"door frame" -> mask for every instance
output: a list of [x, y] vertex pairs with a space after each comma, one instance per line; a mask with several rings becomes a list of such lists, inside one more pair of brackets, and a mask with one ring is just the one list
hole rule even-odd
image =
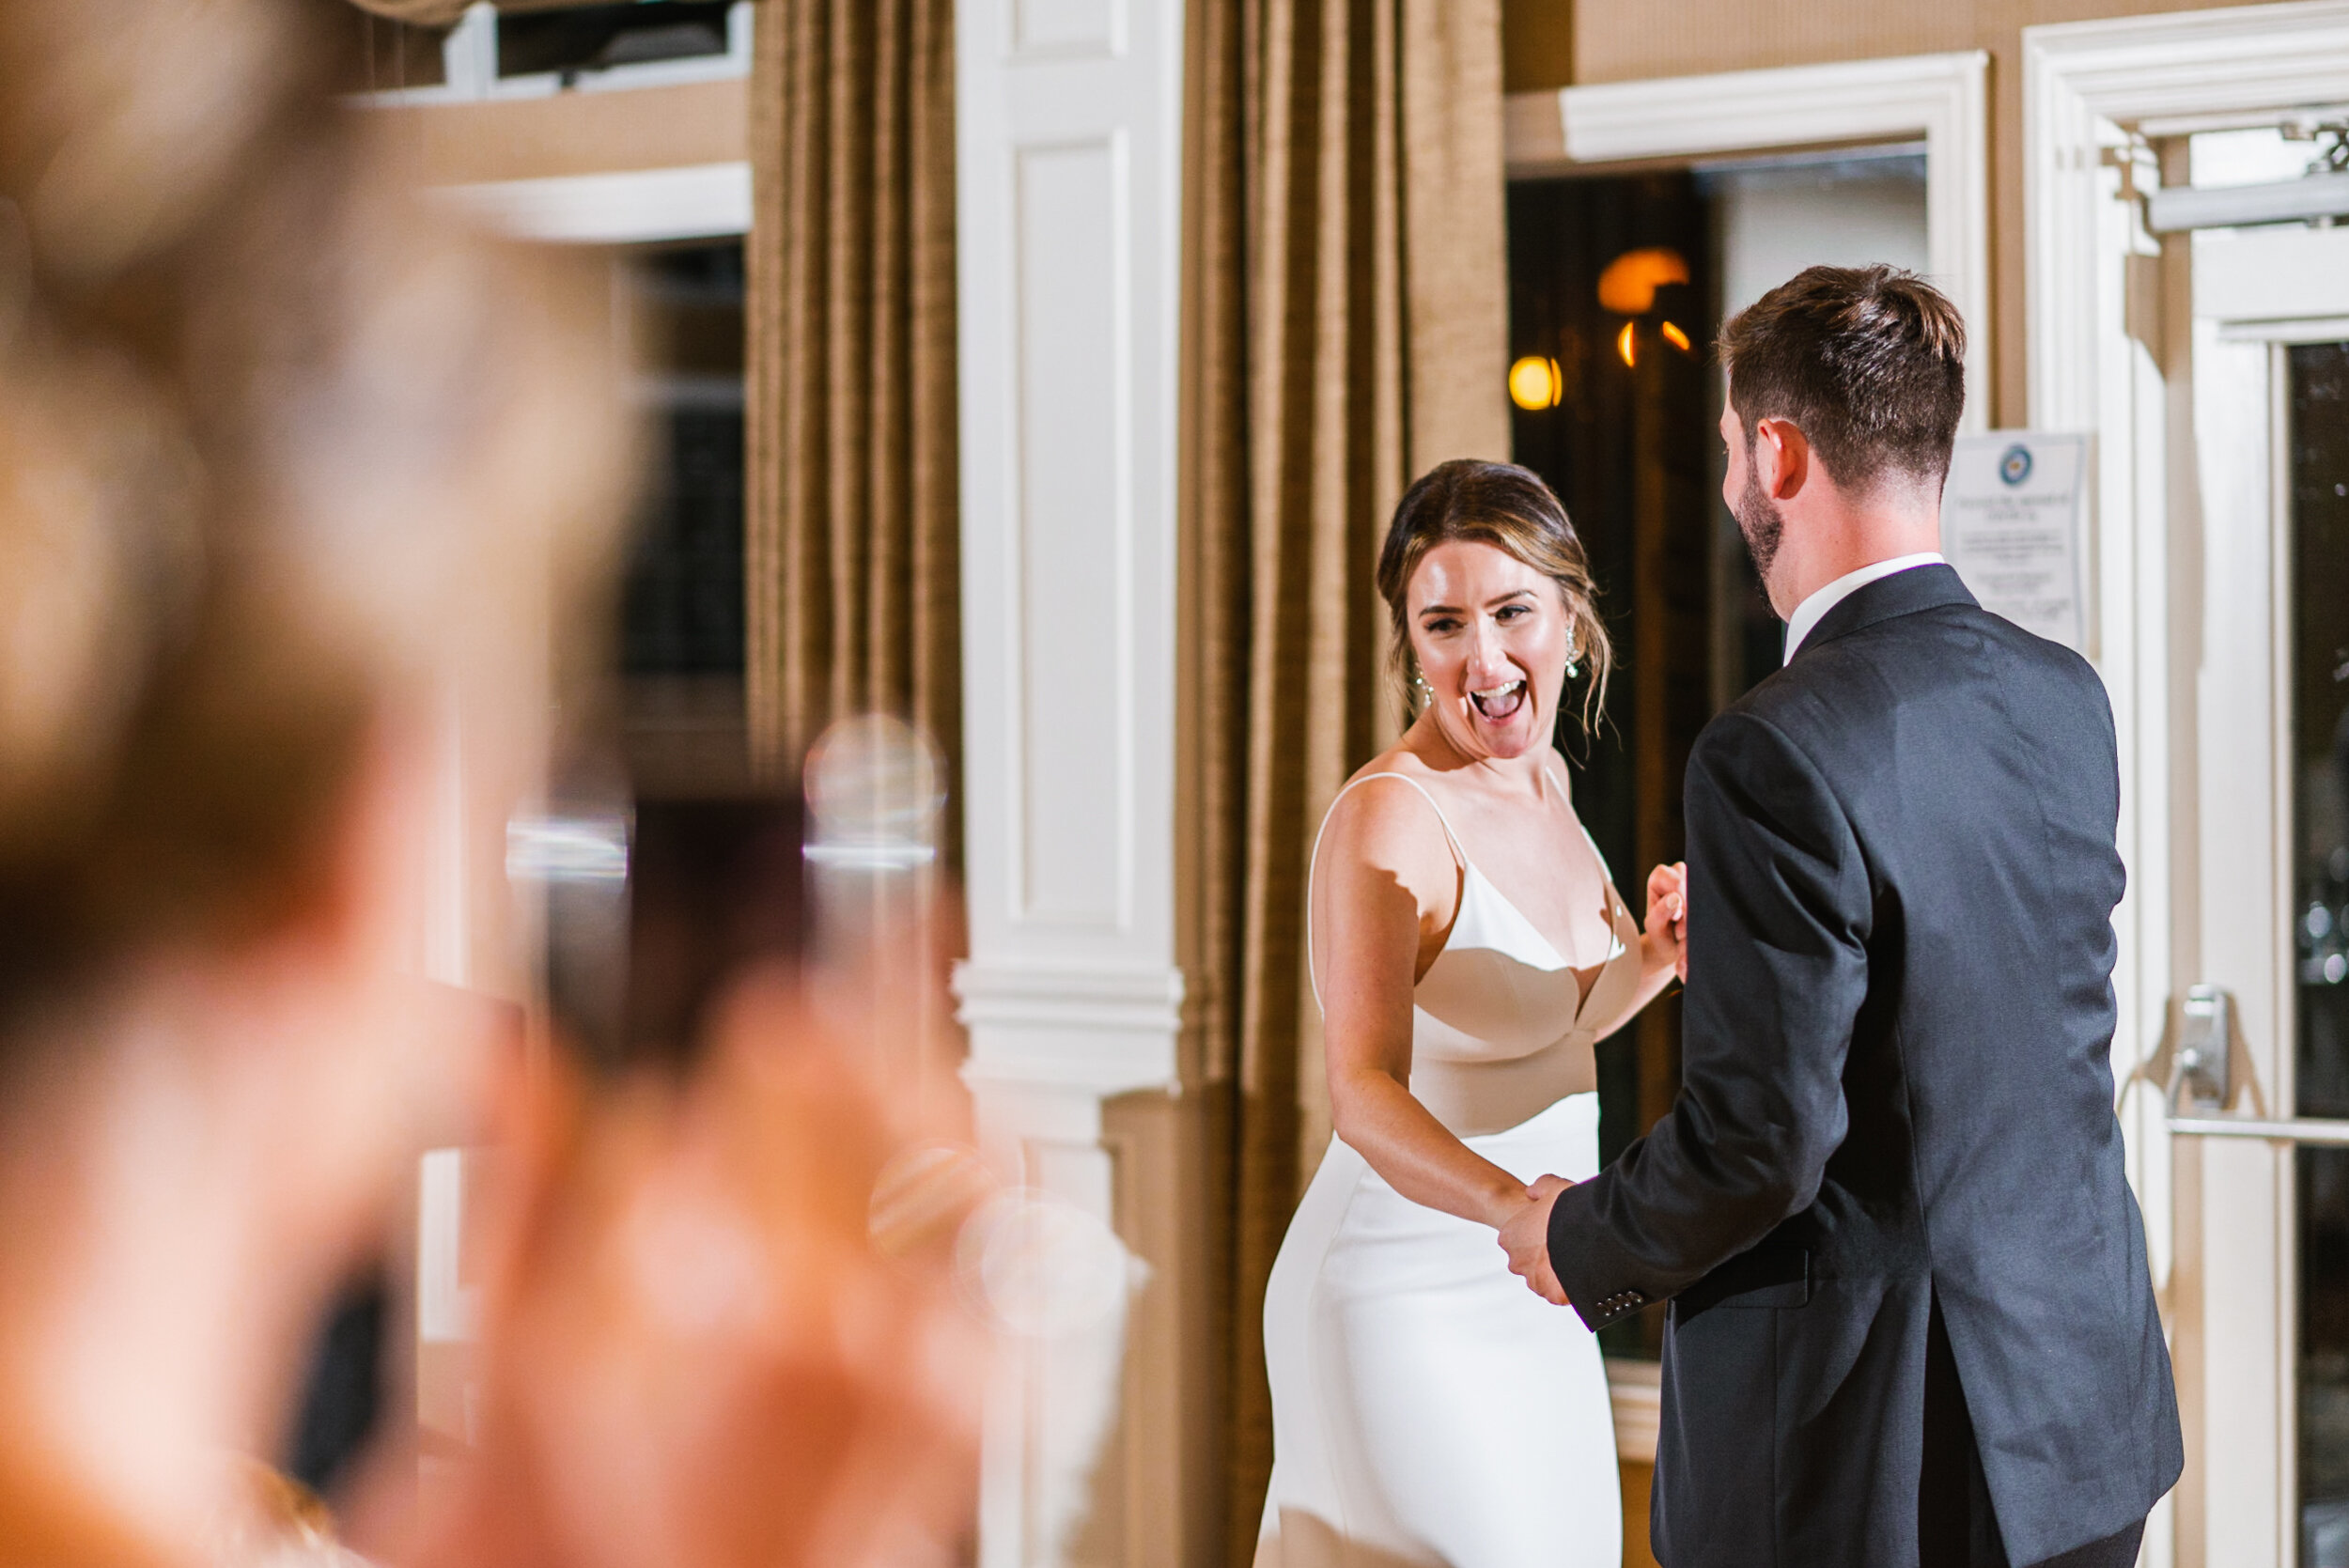
[[[1988, 54], [1973, 50], [1592, 85], [1509, 95], [1505, 106], [1505, 156], [1510, 179], [1602, 172], [1610, 165], [1676, 164], [1743, 155], [1921, 138], [1926, 146], [1927, 256], [1932, 278], [1959, 307], [1969, 326], [1967, 370], [1969, 386], [1990, 385]], [[1987, 399], [1969, 397], [1961, 428], [1969, 432], [1985, 427]]]
[[[2349, 0], [2295, 3], [2032, 27], [2023, 30], [2027, 381], [2032, 425], [2094, 435], [2086, 515], [2087, 650], [2110, 692], [2121, 748], [2121, 849], [2130, 872], [2130, 891], [2117, 912], [2115, 1077], [2125, 1083], [2160, 1054], [2176, 995], [2204, 976], [2199, 869], [2206, 854], [2198, 800], [2202, 739], [2196, 687], [2203, 676], [2200, 485], [2195, 460], [2191, 331], [2161, 331], [2163, 310], [2192, 312], [2190, 271], [2151, 241], [2123, 193], [2123, 164], [2138, 166], [2129, 133], [2173, 134], [2349, 98]], [[2289, 1156], [2249, 1149], [2174, 1153], [2157, 1087], [2124, 1093], [2122, 1121], [2187, 1416], [2187, 1474], [2147, 1531], [2147, 1564], [2289, 1561], [2296, 1538], [2289, 1399], [2261, 1433], [2213, 1452], [2207, 1429], [2230, 1344], [2204, 1317], [2202, 1286], [2226, 1275], [2228, 1235], [2265, 1235], [2289, 1263]], [[2250, 1304], [2271, 1362], [2289, 1358], [2289, 1272], [2270, 1272], [2273, 1301]], [[2287, 1228], [2202, 1222], [2213, 1182], [2249, 1196]], [[2263, 1080], [2278, 1085], [2271, 1039]]]

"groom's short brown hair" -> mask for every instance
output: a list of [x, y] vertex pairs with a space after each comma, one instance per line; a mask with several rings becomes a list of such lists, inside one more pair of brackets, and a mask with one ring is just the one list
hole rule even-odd
[[1803, 432], [1837, 486], [1864, 492], [1895, 476], [1938, 486], [1945, 477], [1964, 401], [1965, 325], [1949, 299], [1915, 273], [1879, 264], [1861, 268], [1812, 266], [1728, 320], [1718, 340], [1732, 399], [1750, 444], [1760, 418], [1786, 419]]

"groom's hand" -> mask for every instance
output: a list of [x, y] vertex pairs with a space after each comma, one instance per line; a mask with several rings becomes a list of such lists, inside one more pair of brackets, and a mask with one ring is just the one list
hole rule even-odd
[[1574, 1184], [1557, 1175], [1543, 1175], [1527, 1188], [1528, 1200], [1500, 1229], [1500, 1244], [1508, 1255], [1511, 1271], [1524, 1279], [1533, 1293], [1554, 1305], [1566, 1306], [1569, 1301], [1550, 1265], [1548, 1245], [1548, 1219], [1557, 1194]]

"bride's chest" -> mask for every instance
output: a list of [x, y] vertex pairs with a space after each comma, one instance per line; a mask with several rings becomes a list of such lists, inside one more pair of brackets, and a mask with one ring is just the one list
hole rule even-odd
[[[1579, 822], [1563, 810], [1501, 812], [1486, 809], [1462, 811], [1458, 832], [1464, 853], [1488, 886], [1570, 969], [1586, 970], [1605, 963], [1615, 944], [1612, 912], [1601, 866]], [[1475, 924], [1473, 902], [1464, 897], [1460, 913]]]

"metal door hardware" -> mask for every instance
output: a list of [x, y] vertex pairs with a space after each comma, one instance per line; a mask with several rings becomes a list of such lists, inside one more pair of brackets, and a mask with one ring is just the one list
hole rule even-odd
[[2170, 1131], [2176, 1135], [2258, 1140], [2306, 1145], [2349, 1146], [2349, 1120], [2305, 1118], [2269, 1118], [2226, 1114], [2232, 1087], [2231, 1065], [2233, 1010], [2232, 995], [2217, 986], [2200, 985], [2190, 987], [2181, 1007], [2180, 1024], [2173, 1047], [2168, 1090]]
[[2179, 1029], [2174, 1043], [2168, 1094], [2171, 1117], [2205, 1112], [2223, 1112], [2230, 1100], [2231, 1079], [2232, 996], [2223, 989], [2205, 984], [2189, 987], [2182, 1006]]

